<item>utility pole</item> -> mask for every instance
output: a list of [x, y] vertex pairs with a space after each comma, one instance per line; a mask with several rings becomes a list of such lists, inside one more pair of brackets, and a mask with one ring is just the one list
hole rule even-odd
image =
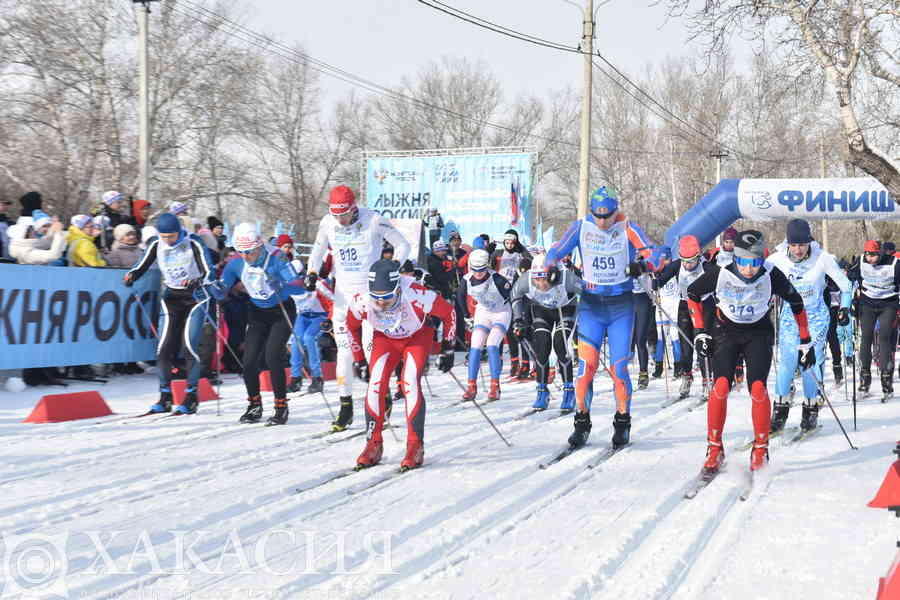
[[[826, 178], [826, 163], [824, 139], [824, 134], [820, 138], [820, 175], [822, 179]], [[822, 222], [822, 245], [824, 250], [828, 251], [828, 221], [826, 216]]]
[[580, 151], [579, 196], [577, 205], [579, 220], [587, 215], [589, 188], [591, 129], [592, 79], [592, 66], [594, 24], [593, 19], [593, 0], [588, 0], [584, 9], [583, 24], [583, 36], [581, 46], [583, 54], [584, 74], [581, 122]]
[[139, 177], [139, 197], [150, 202], [150, 159], [149, 94], [148, 49], [150, 3], [158, 0], [132, 0], [138, 11], [137, 17], [139, 29], [138, 46], [139, 70]]
[[[716, 159], [716, 183], [721, 182], [721, 171], [723, 158], [726, 158], [730, 155], [721, 148], [717, 148], [717, 149], [709, 153], [709, 156]], [[721, 248], [721, 235], [717, 233], [716, 240], [716, 246]]]

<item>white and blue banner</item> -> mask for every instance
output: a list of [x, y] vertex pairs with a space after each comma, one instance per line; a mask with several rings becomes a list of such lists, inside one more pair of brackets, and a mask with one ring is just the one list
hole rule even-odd
[[150, 360], [155, 358], [156, 342], [155, 331], [159, 309], [160, 274], [158, 270], [150, 270], [131, 288], [125, 287], [121, 280], [126, 269], [101, 269], [0, 264], [0, 366], [0, 370]]
[[446, 241], [451, 231], [459, 231], [465, 244], [481, 233], [486, 233], [497, 240], [508, 229], [512, 228], [518, 231], [523, 242], [532, 242], [533, 214], [532, 165], [536, 155], [529, 153], [504, 154], [452, 155], [427, 157], [383, 157], [367, 159], [366, 203], [369, 208], [390, 219], [423, 219], [430, 208], [437, 208], [444, 221], [442, 236]]

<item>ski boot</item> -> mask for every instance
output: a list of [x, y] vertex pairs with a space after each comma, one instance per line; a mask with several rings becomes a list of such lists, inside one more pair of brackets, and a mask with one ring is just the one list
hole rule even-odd
[[477, 395], [477, 381], [471, 378], [468, 382], [468, 387], [464, 392], [462, 398], [463, 401], [472, 401]]
[[196, 390], [191, 388], [186, 391], [185, 396], [181, 404], [174, 406], [174, 414], [184, 415], [193, 414], [197, 413], [198, 401]]
[[537, 396], [532, 408], [536, 410], [542, 411], [547, 409], [549, 405], [549, 392], [547, 386], [544, 384], [538, 384], [537, 389]]
[[844, 378], [842, 365], [839, 363], [833, 364], [833, 368], [834, 380], [836, 386], [840, 386]]
[[682, 376], [682, 381], [679, 392], [679, 398], [683, 400], [687, 398], [690, 394], [692, 383], [692, 376], [689, 374]]
[[508, 378], [509, 382], [516, 380], [519, 372], [519, 358], [510, 358], [510, 366]]
[[307, 389], [307, 394], [319, 393], [323, 391], [323, 377], [313, 377]]
[[401, 463], [400, 470], [402, 473], [419, 467], [423, 464], [424, 458], [424, 446], [422, 442], [411, 438], [407, 442], [407, 449], [406, 454]]
[[383, 443], [380, 439], [379, 441], [369, 438], [363, 451], [357, 459], [355, 470], [361, 470], [376, 465], [381, 460], [383, 452]]
[[859, 392], [865, 395], [868, 395], [871, 383], [871, 373], [868, 371], [860, 371], [860, 379]]
[[487, 402], [491, 402], [499, 400], [501, 391], [499, 381], [498, 379], [490, 379], [490, 386], [487, 398]]
[[275, 413], [267, 420], [266, 426], [283, 425], [287, 423], [289, 412], [287, 399], [280, 399], [276, 398], [274, 402]]
[[818, 404], [813, 404], [805, 403], [802, 408], [801, 430], [805, 432], [815, 429], [818, 425], [817, 421], [819, 408]]
[[562, 401], [560, 405], [560, 411], [565, 411], [567, 412], [575, 410], [575, 393], [574, 384], [571, 382], [566, 382], [563, 387], [563, 394]]
[[781, 397], [773, 403], [770, 432], [772, 434], [779, 433], [783, 430], [786, 423], [791, 405], [790, 403], [782, 401]]
[[253, 423], [257, 423], [261, 420], [262, 414], [262, 409], [261, 396], [258, 395], [248, 398], [248, 405], [244, 414], [240, 417], [239, 422], [252, 424]]
[[628, 445], [630, 438], [630, 434], [631, 420], [630, 413], [622, 413], [616, 412], [613, 421], [614, 433], [612, 439], [612, 445], [614, 449], [618, 449]]
[[845, 359], [845, 366], [849, 368], [853, 366], [855, 359], [853, 356], [846, 356]]
[[647, 388], [649, 384], [649, 376], [647, 371], [640, 371], [638, 378], [638, 390], [643, 390]]
[[704, 477], [710, 477], [716, 474], [724, 463], [725, 459], [725, 455], [723, 446], [720, 435], [718, 438], [708, 438], [708, 445], [706, 459], [703, 466], [702, 471]]
[[158, 402], [150, 407], [149, 413], [164, 413], [171, 412], [173, 402], [172, 393], [169, 391], [160, 391], [160, 398]]
[[654, 379], [658, 379], [662, 377], [663, 369], [663, 364], [661, 361], [655, 363], [654, 370], [652, 376]]
[[568, 442], [571, 447], [576, 448], [583, 446], [587, 441], [591, 428], [591, 421], [589, 413], [576, 412], [574, 418], [574, 432], [568, 437]]
[[352, 396], [340, 396], [340, 408], [338, 417], [332, 424], [332, 432], [338, 432], [346, 430], [353, 423], [353, 403]]
[[881, 375], [881, 386], [883, 395], [882, 398], [882, 402], [886, 402], [893, 394], [893, 386], [892, 382], [893, 376], [893, 367], [889, 370], [884, 371]]
[[292, 376], [291, 382], [287, 385], [286, 391], [289, 393], [297, 393], [301, 391], [303, 384], [303, 380], [301, 376]]
[[750, 458], [750, 471], [756, 471], [764, 467], [768, 462], [769, 457], [768, 454], [768, 442], [767, 439], [762, 442], [754, 442]]

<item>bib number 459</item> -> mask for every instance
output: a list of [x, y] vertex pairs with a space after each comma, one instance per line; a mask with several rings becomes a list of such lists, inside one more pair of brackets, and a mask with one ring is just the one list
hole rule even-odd
[[598, 256], [593, 259], [592, 265], [595, 270], [614, 270], [616, 267], [615, 261], [615, 257], [609, 256]]

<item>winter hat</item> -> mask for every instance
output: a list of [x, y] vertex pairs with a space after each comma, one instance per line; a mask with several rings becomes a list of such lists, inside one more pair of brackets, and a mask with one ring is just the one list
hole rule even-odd
[[113, 230], [113, 236], [116, 241], [120, 241], [124, 239], [126, 235], [133, 232], [136, 233], [135, 228], [129, 224], [123, 223], [116, 226]]
[[91, 217], [87, 215], [74, 215], [70, 220], [70, 224], [78, 229], [83, 230], [91, 221]]
[[233, 237], [233, 245], [236, 250], [240, 252], [247, 252], [255, 249], [261, 246], [263, 242], [255, 224], [245, 222], [239, 224], [235, 229]]
[[293, 241], [290, 235], [286, 234], [282, 234], [277, 237], [275, 244], [279, 248], [285, 244], [289, 244], [293, 245]]
[[722, 240], [735, 240], [737, 237], [738, 231], [733, 227], [729, 227], [722, 233]]
[[484, 249], [486, 245], [484, 238], [480, 236], [473, 239], [472, 246], [473, 249]]
[[802, 219], [793, 219], [787, 223], [787, 240], [789, 244], [807, 244], [813, 241], [809, 223]]
[[124, 199], [124, 196], [120, 192], [116, 191], [108, 191], [103, 194], [102, 199], [103, 204], [110, 207], [113, 203]]
[[518, 241], [519, 239], [517, 231], [513, 229], [510, 229], [505, 232], [504, 237], [504, 241], [507, 240]]
[[400, 270], [401, 266], [398, 261], [382, 259], [375, 262], [370, 268], [368, 275], [368, 288], [370, 293], [376, 292], [381, 293], [393, 293], [397, 288], [400, 281]]
[[474, 271], [482, 271], [488, 268], [489, 260], [489, 255], [484, 249], [474, 249], [469, 256], [468, 263], [469, 268]]
[[449, 235], [449, 240], [457, 239], [461, 240], [461, 236], [459, 232], [460, 231], [454, 230]]
[[341, 185], [336, 187], [331, 190], [329, 198], [329, 210], [332, 215], [337, 216], [349, 213], [355, 207], [356, 203], [355, 197], [353, 192], [349, 187]]
[[889, 255], [893, 255], [896, 250], [896, 246], [894, 242], [890, 241], [885, 241], [882, 245], [882, 249], [884, 254]]
[[594, 191], [590, 198], [590, 211], [593, 215], [601, 217], [606, 217], [610, 215], [618, 209], [618, 192], [611, 186], [601, 186]]
[[693, 235], [684, 235], [679, 241], [679, 258], [688, 261], [692, 260], [699, 256], [700, 252], [700, 247], [698, 239]]
[[50, 224], [52, 220], [50, 216], [41, 210], [36, 210], [32, 212], [33, 225], [36, 230], [46, 225]]
[[763, 258], [765, 253], [764, 236], [760, 231], [754, 230], [746, 230], [738, 233], [735, 243], [734, 255], [739, 258]]
[[448, 247], [447, 243], [440, 239], [437, 239], [432, 245], [432, 252], [448, 251]]
[[181, 229], [181, 224], [178, 218], [170, 212], [159, 215], [157, 219], [156, 224], [156, 228], [159, 233], [178, 233]]
[[40, 193], [36, 191], [30, 191], [18, 199], [22, 206], [21, 214], [24, 216], [30, 216], [34, 210], [40, 209], [42, 206], [42, 197]]
[[171, 204], [169, 208], [168, 212], [174, 215], [183, 215], [188, 212], [188, 208], [185, 203], [176, 201]]
[[224, 227], [223, 222], [215, 216], [209, 216], [207, 219], [207, 224], [211, 231], [216, 227]]
[[140, 227], [145, 224], [145, 220], [141, 213], [143, 208], [152, 205], [149, 201], [141, 199], [133, 200], [132, 207], [132, 216]]
[[879, 241], [875, 240], [869, 240], [865, 242], [864, 248], [864, 252], [870, 252], [881, 253], [881, 245]]

